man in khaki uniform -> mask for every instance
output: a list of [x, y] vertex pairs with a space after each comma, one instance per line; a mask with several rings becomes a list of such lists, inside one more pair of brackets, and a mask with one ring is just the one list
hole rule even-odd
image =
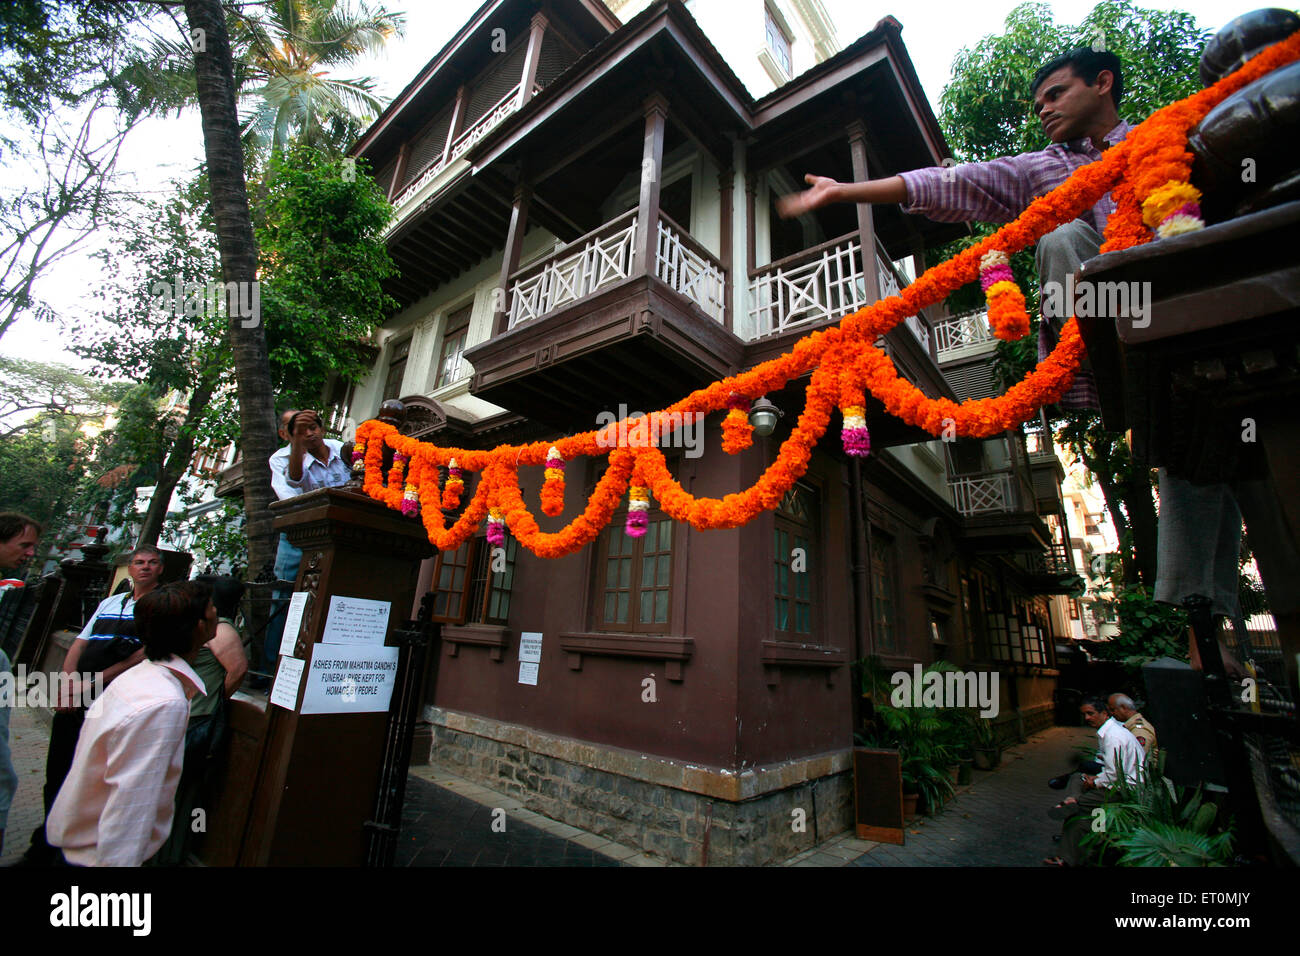
[[1117, 693], [1109, 696], [1108, 705], [1110, 713], [1123, 722], [1124, 727], [1134, 735], [1142, 746], [1148, 763], [1152, 759], [1158, 748], [1156, 731], [1149, 721], [1136, 710], [1133, 700], [1126, 695]]

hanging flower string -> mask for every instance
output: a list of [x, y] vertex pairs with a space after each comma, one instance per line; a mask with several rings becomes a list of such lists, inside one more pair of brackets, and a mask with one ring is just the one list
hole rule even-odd
[[366, 442], [358, 438], [353, 444], [351, 470], [352, 474], [358, 477], [364, 476], [365, 472], [365, 464]]
[[464, 488], [463, 471], [457, 464], [456, 458], [451, 458], [447, 465], [448, 475], [441, 499], [442, 511], [454, 511], [459, 507], [461, 495]]
[[995, 337], [1012, 342], [1021, 338], [1029, 331], [1029, 321], [1024, 296], [1015, 280], [1006, 253], [997, 249], [988, 251], [982, 258], [980, 265], [980, 286], [986, 297], [988, 321]]
[[841, 431], [842, 444], [846, 454], [856, 457], [867, 457], [870, 453], [870, 436], [865, 417], [865, 407], [861, 405], [852, 405], [842, 409], [843, 421]]
[[733, 393], [727, 397], [727, 413], [722, 425], [723, 435], [723, 449], [726, 453], [734, 455], [752, 446], [752, 428], [748, 418], [749, 400], [740, 395]]
[[416, 474], [418, 470], [422, 470], [423, 464], [419, 458], [413, 460], [407, 471], [407, 478], [400, 505], [401, 514], [406, 517], [412, 517], [419, 514], [420, 508], [418, 485]]
[[565, 461], [554, 444], [548, 450], [545, 465], [545, 478], [541, 493], [542, 512], [549, 516], [560, 516], [564, 509], [565, 471]]
[[489, 513], [486, 532], [486, 537], [490, 546], [495, 547], [503, 546], [505, 542], [505, 520], [503, 512], [497, 508], [490, 508]]
[[[1025, 421], [1067, 392], [1085, 352], [1075, 319], [1065, 323], [1055, 350], [1002, 396], [963, 401], [929, 397], [899, 375], [890, 358], [873, 343], [890, 328], [980, 276], [987, 252], [1011, 255], [1080, 215], [1110, 191], [1117, 205], [1107, 224], [1103, 253], [1149, 242], [1154, 236], [1188, 231], [1182, 217], [1199, 219], [1199, 194], [1190, 187], [1191, 157], [1186, 150], [1187, 133], [1214, 106], [1245, 85], [1300, 56], [1300, 31], [1211, 87], [1155, 113], [1093, 163], [1079, 169], [1061, 186], [1034, 201], [1018, 219], [924, 274], [900, 292], [843, 318], [838, 325], [802, 337], [788, 352], [737, 375], [718, 380], [649, 417], [660, 420], [727, 409], [723, 449], [733, 453], [751, 444], [745, 396], [779, 391], [788, 383], [808, 374], [803, 412], [773, 461], [752, 486], [721, 498], [696, 497], [685, 490], [669, 471], [662, 451], [652, 442], [610, 441], [610, 436], [631, 432], [628, 421], [556, 441], [482, 450], [441, 448], [401, 435], [393, 426], [373, 419], [357, 427], [355, 462], [363, 462], [365, 493], [397, 510], [406, 498], [402, 486], [384, 487], [383, 448], [390, 447], [409, 458], [407, 482], [423, 500], [437, 500], [437, 468], [449, 468], [442, 508], [454, 511], [463, 489], [462, 468], [480, 473], [471, 501], [451, 528], [439, 508], [419, 509], [430, 541], [441, 550], [455, 550], [489, 518], [488, 536], [503, 541], [506, 526], [524, 548], [545, 559], [571, 554], [591, 543], [612, 518], [626, 493], [633, 504], [654, 498], [665, 515], [701, 530], [738, 527], [777, 505], [806, 470], [837, 406], [845, 413], [845, 428], [854, 428], [867, 391], [892, 415], [935, 436], [991, 437]], [[581, 456], [609, 459], [583, 511], [557, 532], [542, 532], [519, 490], [519, 467], [547, 467], [553, 450], [567, 462]], [[988, 290], [1005, 279], [999, 271]], [[634, 532], [630, 505], [628, 534]]]
[[648, 517], [650, 493], [644, 479], [639, 460], [634, 469], [628, 494], [629, 498], [628, 510], [625, 525], [625, 532], [629, 537], [638, 538], [645, 536], [648, 528]]

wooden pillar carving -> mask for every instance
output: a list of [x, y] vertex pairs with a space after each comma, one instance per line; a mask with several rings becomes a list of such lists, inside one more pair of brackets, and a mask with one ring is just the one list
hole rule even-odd
[[[252, 790], [247, 827], [238, 856], [239, 865], [358, 866], [363, 864], [369, 835], [364, 825], [373, 813], [389, 715], [385, 712], [306, 714], [271, 705], [263, 753]], [[304, 552], [296, 589], [309, 593], [293, 656], [307, 660], [323, 637], [333, 595], [389, 602], [386, 641], [391, 641], [392, 630], [405, 624], [413, 598], [421, 560], [433, 552], [421, 526], [364, 495], [340, 488], [327, 488], [275, 503], [275, 527]]]
[[734, 302], [733, 249], [733, 198], [735, 173], [731, 167], [726, 167], [719, 175], [720, 207], [720, 259], [723, 266], [724, 288], [724, 324], [729, 331], [735, 332]]
[[523, 240], [527, 227], [528, 210], [532, 193], [531, 184], [521, 182], [516, 188], [513, 199], [500, 280], [496, 300], [500, 307], [494, 312], [493, 337], [507, 332], [510, 307], [510, 277], [518, 268], [521, 257]]
[[[876, 244], [871, 204], [859, 202], [856, 206], [864, 275], [865, 298], [868, 305], [880, 299]], [[854, 120], [848, 125], [849, 141], [851, 151], [853, 177], [855, 181], [866, 181], [869, 177], [867, 158], [865, 127], [860, 120]]]
[[467, 87], [462, 83], [458, 88], [454, 102], [452, 117], [450, 122], [442, 160], [444, 166], [450, 159], [453, 144], [462, 131], [467, 103]]
[[641, 167], [636, 240], [633, 261], [633, 274], [650, 274], [654, 271], [660, 207], [660, 195], [667, 103], [662, 96], [654, 94], [645, 101], [645, 127]]
[[397, 162], [392, 179], [389, 185], [387, 193], [387, 199], [391, 203], [401, 184], [407, 168], [410, 152], [410, 144], [407, 140], [400, 146]]
[[521, 83], [516, 108], [520, 108], [528, 101], [532, 94], [532, 88], [536, 80], [543, 38], [548, 22], [545, 15], [539, 11], [531, 20], [530, 31], [521, 78]]

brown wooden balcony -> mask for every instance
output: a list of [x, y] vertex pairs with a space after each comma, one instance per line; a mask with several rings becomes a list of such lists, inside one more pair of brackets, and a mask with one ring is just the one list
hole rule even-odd
[[725, 326], [725, 272], [718, 259], [665, 214], [657, 215], [654, 254], [646, 269], [637, 264], [638, 212], [634, 210], [606, 223], [542, 259], [512, 272], [507, 280], [510, 294], [504, 332], [464, 353], [475, 369], [470, 392], [488, 401], [554, 425], [592, 427], [596, 413], [625, 403], [634, 410], [650, 411], [741, 367], [745, 344]]
[[1019, 469], [953, 476], [948, 479], [954, 507], [964, 518], [963, 526], [965, 537], [979, 549], [995, 552], [1043, 551], [1051, 544], [1050, 531], [1038, 515], [1033, 489]]

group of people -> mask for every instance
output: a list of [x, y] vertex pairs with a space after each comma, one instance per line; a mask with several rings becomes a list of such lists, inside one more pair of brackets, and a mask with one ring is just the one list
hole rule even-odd
[[1127, 788], [1136, 787], [1150, 767], [1154, 766], [1158, 750], [1158, 741], [1154, 726], [1138, 711], [1134, 702], [1128, 695], [1117, 692], [1104, 701], [1099, 697], [1086, 697], [1079, 710], [1086, 724], [1097, 730], [1099, 743], [1097, 760], [1081, 762], [1077, 772], [1052, 779], [1048, 784], [1057, 788], [1071, 787], [1073, 793], [1048, 810], [1049, 816], [1062, 821], [1061, 854], [1044, 859], [1045, 864], [1056, 866], [1079, 866], [1085, 857], [1083, 839], [1089, 831], [1093, 812], [1118, 796]]
[[[183, 862], [191, 833], [187, 826], [173, 827], [173, 820], [188, 816], [210, 779], [225, 731], [225, 702], [241, 684], [248, 668], [243, 640], [235, 624], [244, 585], [232, 578], [208, 575], [161, 585], [165, 559], [157, 548], [142, 545], [129, 554], [125, 568], [131, 585], [101, 601], [65, 654], [51, 728], [44, 789], [45, 822], [33, 834], [22, 862], [28, 865], [133, 865]], [[0, 566], [15, 568], [33, 556], [42, 528], [20, 513], [0, 514]], [[0, 838], [17, 781], [8, 752], [8, 706], [0, 710]], [[87, 707], [85, 690], [98, 682], [104, 691]], [[10, 665], [0, 653], [0, 667]]]

